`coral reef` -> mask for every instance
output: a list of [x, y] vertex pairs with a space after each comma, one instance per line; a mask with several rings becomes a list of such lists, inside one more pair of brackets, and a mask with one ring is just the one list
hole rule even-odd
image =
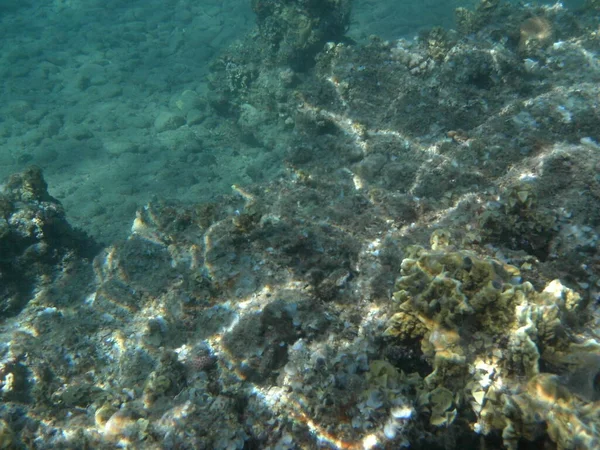
[[[234, 187], [210, 203], [192, 204], [156, 199], [137, 209], [129, 236], [102, 249], [68, 226], [60, 205], [49, 195], [39, 168], [15, 175], [4, 185], [0, 198], [3, 221], [0, 225], [3, 325], [0, 330], [0, 446], [12, 448], [203, 448], [218, 449], [533, 448], [594, 448], [598, 446], [600, 286], [600, 176], [600, 118], [596, 109], [600, 67], [591, 55], [600, 50], [596, 20], [562, 8], [511, 4], [485, 0], [468, 13], [460, 31], [433, 29], [416, 39], [385, 42], [375, 37], [362, 46], [332, 41], [317, 53], [316, 43], [323, 44], [315, 14], [329, 18], [337, 37], [346, 24], [346, 2], [255, 1], [261, 31], [216, 57], [208, 107], [236, 126], [246, 143], [259, 141], [262, 149], [286, 149], [287, 171], [272, 181]], [[539, 16], [552, 25], [550, 38], [522, 37], [522, 25]], [[203, 103], [189, 93], [174, 99], [183, 115]], [[315, 67], [292, 68], [295, 53], [314, 56]], [[292, 7], [298, 7], [306, 27], [289, 22]], [[263, 32], [281, 47], [264, 45]], [[169, 126], [171, 116], [164, 115], [158, 125]]]

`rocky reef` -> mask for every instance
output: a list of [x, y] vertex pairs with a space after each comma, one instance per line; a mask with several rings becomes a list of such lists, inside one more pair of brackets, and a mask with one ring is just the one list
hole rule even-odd
[[[72, 228], [66, 220], [64, 211], [59, 201], [50, 196], [40, 168], [32, 167], [27, 170], [11, 177], [6, 181], [0, 194], [0, 283], [0, 315], [11, 316], [18, 314], [31, 299], [32, 295], [43, 295], [43, 291], [56, 289], [65, 272], [78, 269], [80, 258], [92, 258], [101, 247], [83, 232]], [[65, 298], [64, 303], [68, 303], [69, 299]], [[70, 295], [64, 291], [65, 297]]]
[[[600, 404], [600, 249], [598, 241], [600, 184], [600, 117], [597, 110], [600, 43], [594, 1], [580, 11], [483, 0], [472, 10], [457, 10], [457, 30], [431, 29], [412, 41], [385, 42], [375, 37], [365, 44], [343, 43], [349, 5], [344, 2], [256, 1], [252, 5], [258, 17], [257, 40], [235, 45], [214, 61], [213, 91], [206, 103], [246, 139], [287, 146], [287, 172], [275, 181], [232, 187], [232, 192], [208, 203], [188, 204], [160, 198], [138, 209], [128, 238], [102, 248], [67, 224], [60, 203], [50, 196], [40, 170], [34, 167], [7, 180], [0, 193], [1, 243], [0, 448], [374, 449], [379, 448], [593, 449], [599, 446]], [[294, 7], [304, 24], [290, 23]]]
[[326, 42], [332, 41], [337, 42], [342, 40], [350, 24], [351, 0], [251, 0], [252, 8], [257, 18], [259, 35], [263, 41], [259, 46], [272, 64], [287, 66], [295, 70], [304, 70], [312, 66], [314, 58], [321, 50]]

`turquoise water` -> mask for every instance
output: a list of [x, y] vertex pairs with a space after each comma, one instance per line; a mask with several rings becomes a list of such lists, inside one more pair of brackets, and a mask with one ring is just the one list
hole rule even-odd
[[[2, 18], [2, 90], [0, 175], [4, 177], [30, 164], [42, 167], [53, 194], [63, 202], [72, 222], [106, 242], [126, 236], [135, 210], [155, 195], [190, 200], [208, 199], [217, 194], [228, 193], [232, 184], [245, 184], [271, 178], [280, 172], [284, 149], [266, 156], [263, 142], [242, 143], [240, 138], [225, 139], [222, 135], [231, 133], [220, 117], [205, 109], [210, 62], [230, 44], [250, 31], [255, 21], [248, 1], [219, 1], [187, 2], [62, 1], [5, 3]], [[429, 24], [451, 25], [453, 5], [434, 2], [419, 5], [372, 2], [358, 2], [354, 7], [350, 36], [361, 41], [376, 32], [389, 39], [409, 34]], [[186, 113], [175, 105], [185, 91], [191, 91], [198, 96], [191, 101], [200, 114], [173, 130], [156, 129], [155, 122], [161, 113], [174, 113], [184, 118]]]

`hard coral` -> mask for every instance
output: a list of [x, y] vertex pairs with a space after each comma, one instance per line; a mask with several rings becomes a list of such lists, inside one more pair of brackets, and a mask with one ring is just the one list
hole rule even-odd
[[[418, 339], [425, 358], [431, 363], [432, 371], [423, 380], [418, 403], [429, 412], [431, 426], [449, 426], [460, 416], [477, 432], [486, 435], [502, 431], [504, 446], [515, 450], [520, 439], [530, 440], [545, 439], [553, 442], [558, 448], [598, 448], [594, 430], [600, 423], [600, 417], [594, 395], [579, 395], [568, 380], [579, 379], [583, 369], [600, 349], [600, 343], [580, 331], [579, 326], [585, 319], [585, 302], [577, 293], [554, 280], [540, 293], [529, 283], [522, 281], [518, 269], [494, 258], [484, 257], [469, 251], [453, 249], [439, 231], [432, 238], [435, 250], [414, 246], [401, 264], [401, 274], [396, 283], [396, 291], [393, 296], [397, 309], [390, 319], [385, 334], [406, 342]], [[593, 375], [586, 372], [585, 377], [592, 390], [598, 376], [597, 363]]]

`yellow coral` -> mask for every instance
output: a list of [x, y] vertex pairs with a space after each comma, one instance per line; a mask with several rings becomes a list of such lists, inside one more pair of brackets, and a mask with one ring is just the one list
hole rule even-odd
[[[419, 338], [424, 356], [432, 365], [432, 372], [425, 377], [418, 403], [431, 411], [430, 424], [436, 426], [448, 426], [466, 406], [471, 408], [477, 419], [470, 424], [475, 431], [484, 435], [494, 432], [502, 432], [504, 446], [515, 450], [520, 439], [532, 441], [545, 436], [554, 442], [558, 448], [600, 448], [595, 430], [600, 428], [600, 409], [590, 401], [598, 396], [588, 394], [600, 371], [599, 344], [595, 338], [572, 328], [576, 324], [585, 322], [585, 302], [577, 293], [554, 280], [540, 293], [529, 282], [521, 282], [518, 269], [493, 258], [483, 257], [473, 252], [452, 249], [447, 233], [437, 231], [431, 239], [432, 250], [412, 246], [402, 264], [393, 299], [396, 309], [390, 317], [385, 334], [400, 340], [412, 341]], [[591, 372], [584, 375], [585, 386], [575, 396], [573, 388], [563, 381], [580, 370]], [[560, 375], [542, 372], [544, 366], [561, 368]], [[517, 194], [515, 200], [527, 204], [531, 197]], [[599, 361], [587, 369], [594, 356]]]

